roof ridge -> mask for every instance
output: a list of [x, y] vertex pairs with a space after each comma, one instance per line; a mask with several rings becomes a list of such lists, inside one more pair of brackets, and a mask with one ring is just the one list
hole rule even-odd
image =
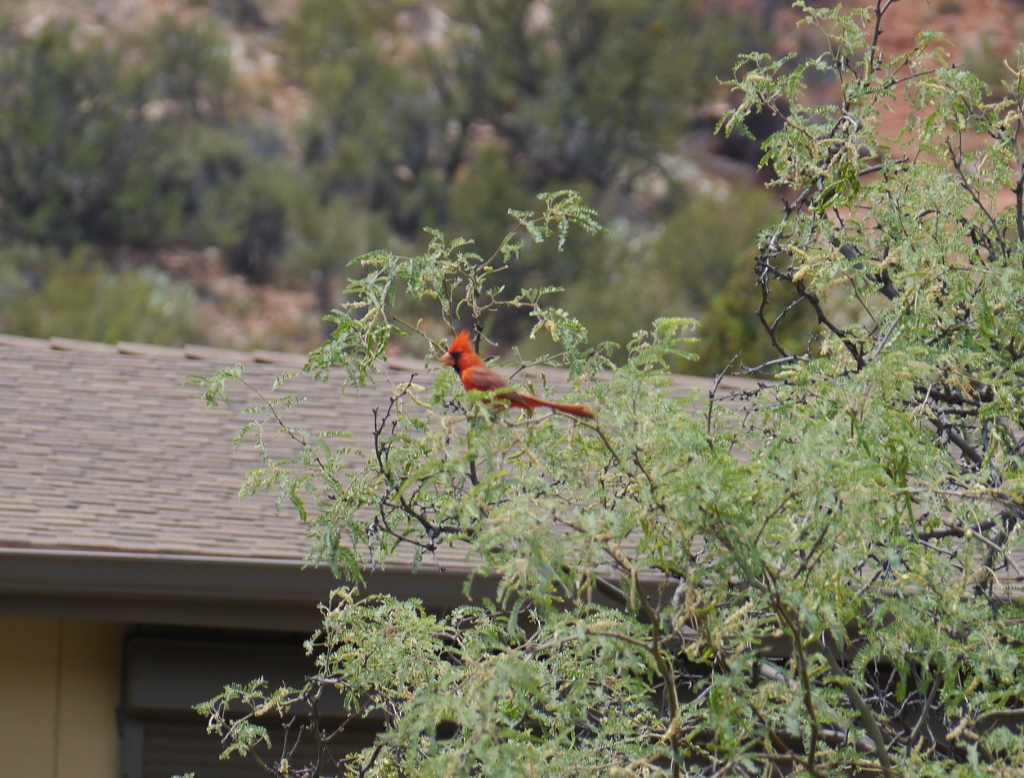
[[[129, 341], [119, 341], [115, 344], [63, 337], [38, 338], [0, 333], [0, 348], [7, 347], [36, 350], [46, 350], [96, 354], [139, 356], [166, 359], [174, 359], [224, 363], [270, 364], [295, 369], [302, 369], [308, 363], [308, 354], [260, 349], [247, 351], [195, 344], [187, 344], [181, 347], [167, 346]], [[389, 357], [386, 364], [393, 369], [404, 371], [422, 369], [422, 360], [403, 357]]]
[[[248, 351], [193, 344], [178, 347], [123, 341], [112, 344], [62, 337], [45, 339], [0, 333], [0, 348], [9, 347], [39, 350], [51, 350], [98, 354], [143, 356], [147, 357], [225, 363], [269, 364], [301, 370], [308, 364], [307, 354], [259, 349]], [[385, 366], [393, 370], [418, 372], [424, 368], [422, 359], [408, 357], [386, 357]], [[738, 390], [751, 389], [765, 382], [754, 379], [736, 376], [726, 376], [717, 380], [723, 390]], [[694, 388], [709, 389], [716, 384], [716, 379], [689, 375], [674, 375], [674, 380]], [[556, 372], [565, 368], [554, 368]]]
[[307, 363], [307, 354], [259, 349], [246, 351], [193, 344], [177, 347], [127, 341], [119, 341], [115, 344], [63, 337], [38, 338], [0, 333], [0, 347], [8, 347], [41, 350], [50, 350], [100, 354], [116, 354], [173, 359], [226, 362], [268, 363], [300, 368]]

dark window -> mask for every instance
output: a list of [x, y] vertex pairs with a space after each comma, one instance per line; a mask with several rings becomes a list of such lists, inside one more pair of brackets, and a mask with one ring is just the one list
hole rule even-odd
[[[196, 778], [254, 778], [268, 775], [251, 756], [219, 759], [222, 747], [217, 736], [206, 733], [206, 723], [191, 707], [218, 694], [226, 684], [264, 676], [272, 688], [282, 683], [299, 686], [314, 668], [312, 660], [304, 654], [301, 638], [260, 635], [204, 638], [146, 634], [129, 636], [125, 646], [122, 712], [122, 774], [124, 778], [165, 778], [194, 771]], [[275, 717], [261, 722], [270, 732], [274, 748], [258, 750], [262, 759], [272, 766], [285, 755], [292, 765], [312, 764], [316, 758], [316, 744], [307, 732], [300, 733], [301, 715], [289, 730]], [[371, 721], [349, 725], [327, 744], [332, 761], [370, 745], [378, 728]], [[339, 696], [321, 699], [320, 711], [325, 730], [335, 729], [345, 719]], [[325, 777], [341, 773], [330, 760], [321, 774]]]

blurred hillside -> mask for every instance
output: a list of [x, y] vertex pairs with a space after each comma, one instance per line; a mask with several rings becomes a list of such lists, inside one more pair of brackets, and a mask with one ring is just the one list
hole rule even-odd
[[[380, 0], [370, 3], [353, 0], [7, 0], [0, 13], [0, 331], [31, 335], [307, 351], [324, 337], [321, 315], [341, 302], [350, 259], [375, 247], [411, 254], [424, 246], [426, 226], [473, 238], [481, 255], [493, 252], [509, 224], [507, 208], [530, 209], [537, 192], [579, 188], [611, 231], [602, 237], [572, 236], [564, 253], [545, 245], [528, 247], [507, 286], [563, 286], [560, 304], [583, 319], [596, 339], [622, 341], [657, 315], [689, 315], [704, 319], [703, 361], [689, 368], [713, 373], [740, 348], [748, 365], [770, 352], [754, 338], [755, 287], [746, 262], [755, 234], [779, 213], [778, 196], [765, 193], [757, 143], [713, 136], [712, 128], [731, 98], [717, 80], [729, 77], [736, 54], [758, 48], [816, 54], [822, 43], [778, 0], [592, 0]], [[1024, 5], [1008, 0], [902, 2], [882, 42], [901, 51], [924, 26], [947, 31], [961, 61], [995, 84], [1024, 27]], [[490, 323], [493, 338], [530, 354], [529, 322], [512, 316]], [[804, 339], [813, 322], [797, 315], [788, 337]], [[774, 127], [766, 116], [750, 128], [763, 137]]]

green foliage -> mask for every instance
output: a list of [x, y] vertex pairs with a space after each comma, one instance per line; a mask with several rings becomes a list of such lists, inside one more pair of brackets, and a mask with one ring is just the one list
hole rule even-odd
[[652, 1], [555, 2], [539, 6], [526, 0], [495, 2], [464, 0], [453, 3], [453, 28], [463, 36], [453, 54], [451, 84], [452, 100], [473, 118], [485, 119], [527, 162], [536, 183], [542, 186], [558, 181], [588, 180], [603, 185], [623, 162], [673, 144], [680, 129], [690, 122], [693, 107], [754, 38], [748, 20], [690, 0]]
[[490, 144], [460, 169], [452, 182], [448, 208], [448, 219], [457, 234], [473, 234], [475, 243], [484, 251], [500, 245], [510, 224], [508, 208], [525, 209], [531, 205], [530, 187], [525, 173], [514, 166], [505, 151], [495, 144]]
[[227, 254], [231, 267], [258, 281], [267, 281], [272, 275], [274, 265], [286, 248], [288, 228], [289, 203], [299, 182], [291, 167], [282, 161], [265, 162], [248, 154], [244, 159], [244, 170], [236, 177], [228, 178], [209, 190], [206, 196], [202, 216], [203, 232]]
[[0, 248], [0, 312], [14, 301], [31, 291], [33, 287], [41, 284], [46, 275], [64, 259], [63, 254], [53, 247], [30, 243], [16, 243]]
[[231, 70], [229, 43], [214, 24], [202, 19], [184, 23], [171, 16], [165, 16], [130, 41], [132, 55], [145, 63], [140, 68], [136, 60], [132, 69], [133, 76], [144, 83], [148, 99], [168, 101], [164, 108], [179, 123], [200, 118], [224, 120], [236, 91]]
[[778, 320], [775, 335], [776, 341], [785, 352], [798, 352], [815, 343], [818, 323], [813, 309], [803, 303], [798, 295], [775, 294], [769, 299], [763, 298], [753, 266], [756, 252], [751, 248], [736, 254], [732, 266], [732, 273], [709, 301], [702, 317], [699, 343], [695, 349], [699, 357], [687, 372], [712, 375], [732, 369], [760, 374], [759, 367], [779, 357], [779, 352], [769, 337], [765, 337], [765, 327], [758, 313], [759, 309], [767, 323], [773, 324]]
[[[20, 259], [37, 270], [43, 265], [52, 266], [38, 290], [22, 288], [17, 295], [6, 299], [0, 296], [0, 329], [7, 333], [43, 338], [58, 336], [113, 343], [121, 340], [173, 345], [202, 340], [193, 319], [196, 297], [194, 291], [184, 284], [171, 281], [166, 275], [148, 268], [119, 273], [111, 273], [85, 249], [76, 250], [66, 261], [43, 249], [23, 246], [5, 250], [0, 256], [0, 274]], [[14, 278], [20, 281], [21, 276], [12, 271]]]
[[[345, 195], [335, 195], [325, 203], [321, 203], [314, 187], [306, 185], [295, 187], [288, 201], [288, 242], [282, 262], [282, 273], [292, 277], [307, 277], [313, 281], [317, 290], [320, 309], [325, 317], [335, 307], [341, 284], [336, 290], [335, 279], [347, 277], [347, 267], [352, 259], [363, 254], [373, 246], [385, 243], [389, 235], [386, 226], [377, 214], [368, 213]], [[325, 337], [329, 337], [333, 329], [332, 323], [324, 319]]]
[[[419, 603], [380, 595], [358, 599], [354, 590], [341, 588], [324, 611], [324, 629], [305, 644], [308, 652], [316, 658], [317, 674], [324, 685], [342, 696], [346, 708], [353, 712], [383, 714], [396, 725], [387, 735], [387, 769], [423, 775], [446, 775], [479, 772], [489, 775], [520, 775], [538, 771], [565, 775], [602, 765], [609, 722], [654, 721], [654, 706], [644, 680], [651, 668], [639, 644], [649, 630], [626, 620], [618, 610], [593, 606], [539, 623], [533, 613], [500, 609], [494, 604], [458, 608], [441, 618], [427, 614]], [[232, 751], [246, 752], [266, 739], [266, 730], [247, 719], [231, 718], [230, 704], [261, 713], [318, 698], [318, 684], [268, 691], [261, 678], [245, 686], [229, 686], [217, 700], [198, 706], [214, 729], [233, 726]], [[572, 748], [572, 742], [581, 737], [592, 739], [595, 747], [586, 751]], [[392, 716], [396, 702], [407, 708], [399, 720]], [[574, 731], [574, 724], [589, 717], [592, 723]], [[439, 729], [457, 732], [453, 737], [438, 737]], [[357, 769], [364, 756], [350, 760], [350, 768]], [[435, 659], [443, 652], [451, 660], [440, 664]], [[533, 720], [531, 714], [540, 707], [545, 715]], [[475, 711], [487, 711], [484, 719], [475, 719]]]
[[0, 229], [17, 239], [55, 243], [65, 249], [84, 241], [105, 244], [152, 244], [176, 217], [162, 200], [152, 174], [181, 124], [190, 115], [210, 112], [223, 106], [229, 81], [225, 49], [211, 30], [181, 27], [166, 19], [148, 37], [107, 40], [78, 34], [70, 23], [51, 23], [32, 37], [9, 42], [0, 53], [0, 198], [5, 204], [0, 216]]
[[[689, 0], [654, 2], [547, 3], [393, 0], [377, 3], [305, 0], [282, 28], [280, 52], [286, 77], [311, 95], [312, 111], [299, 136], [300, 160], [258, 106], [262, 96], [242, 90], [232, 74], [229, 43], [211, 14], [163, 17], [150, 27], [125, 33], [112, 26], [102, 38], [69, 22], [56, 22], [25, 38], [8, 29], [0, 59], [0, 225], [5, 240], [56, 246], [62, 256], [83, 244], [109, 260], [128, 247], [137, 258], [170, 245], [192, 251], [217, 246], [233, 270], [256, 282], [314, 283], [321, 309], [328, 311], [340, 295], [345, 262], [371, 245], [423, 244], [423, 224], [473, 236], [479, 253], [494, 252], [510, 225], [507, 208], [527, 208], [539, 188], [580, 190], [613, 218], [639, 204], [646, 216], [636, 234], [659, 228], [647, 222], [672, 208], [671, 202], [654, 205], [634, 190], [675, 146], [733, 57], [755, 41], [757, 21]], [[554, 286], [590, 291], [600, 265], [623, 261], [623, 244], [577, 237], [563, 253], [550, 243], [534, 248], [504, 272], [507, 287]], [[488, 323], [490, 336], [535, 355], [539, 346], [526, 340], [529, 318], [510, 306]], [[665, 295], [613, 332], [619, 341], [653, 317], [680, 313], [676, 297]], [[605, 310], [600, 284], [593, 289], [594, 309]], [[415, 305], [404, 312], [412, 319], [427, 312]], [[38, 286], [38, 279], [22, 276], [16, 284]]]
[[[654, 248], [656, 265], [664, 269], [660, 285], [681, 290], [692, 308], [703, 311], [736, 272], [736, 260], [754, 244], [759, 231], [778, 220], [780, 215], [779, 198], [771, 196], [762, 189], [737, 185], [722, 196], [708, 196], [692, 199], [666, 219], [663, 233]], [[741, 264], [750, 267], [744, 257]]]
[[[634, 183], [658, 165], [658, 154], [674, 153], [680, 132], [693, 123], [698, 105], [738, 54], [756, 41], [757, 20], [690, 0], [647, 2], [612, 0], [597, 3], [459, 0], [443, 5], [444, 15], [432, 4], [406, 0], [372, 3], [307, 0], [285, 32], [285, 61], [313, 96], [315, 108], [306, 132], [305, 158], [326, 193], [340, 192], [382, 215], [405, 240], [419, 240], [426, 223], [451, 233], [472, 235], [480, 253], [494, 251], [509, 226], [506, 209], [522, 207], [541, 189], [574, 188], [612, 214], [628, 208]], [[608, 323], [596, 335], [621, 340], [655, 316], [679, 314], [678, 294], [644, 294], [634, 316], [606, 315], [625, 301], [624, 285], [606, 292], [605, 266], [628, 263], [635, 234], [624, 240], [583, 239], [558, 256], [545, 246], [509, 268], [502, 281], [510, 287], [571, 287], [579, 310], [595, 309], [585, 324]], [[534, 356], [538, 347], [523, 338], [530, 322], [510, 308], [492, 320], [490, 333]], [[659, 255], [669, 283], [690, 266]]]
[[[423, 224], [447, 223], [453, 207], [457, 228], [469, 205], [464, 198], [467, 176], [486, 176], [478, 188], [518, 188], [520, 176], [530, 193], [563, 185], [610, 187], [615, 176], [646, 168], [657, 152], [674, 148], [680, 129], [692, 123], [695, 105], [754, 37], [751, 21], [687, 0], [655, 1], [611, 0], [597, 3], [460, 0], [444, 5], [445, 15], [428, 3], [401, 0], [368, 4], [348, 0], [307, 0], [285, 33], [287, 62], [315, 98], [316, 111], [308, 130], [306, 154], [322, 168], [325, 186], [361, 197], [367, 206], [385, 211], [396, 230], [413, 237]], [[515, 191], [500, 210], [497, 229], [504, 228], [503, 210], [523, 197]], [[451, 189], [460, 176], [462, 194]]]
[[435, 221], [442, 215], [443, 193], [439, 188], [457, 163], [445, 134], [445, 122], [427, 72], [395, 51], [403, 42], [411, 48], [417, 45], [408, 30], [399, 41], [400, 12], [414, 4], [393, 1], [368, 4], [352, 0], [313, 0], [304, 4], [285, 33], [287, 62], [313, 97], [317, 107], [306, 144], [306, 161], [315, 162], [325, 190], [361, 197], [363, 204], [385, 212], [395, 229], [408, 236], [418, 232], [424, 211]]
[[68, 246], [84, 237], [102, 239], [115, 229], [105, 204], [119, 186], [145, 134], [145, 122], [139, 111], [145, 98], [125, 82], [116, 57], [97, 40], [73, 46], [73, 28], [67, 24], [51, 24], [33, 38], [13, 46], [5, 46], [0, 59], [0, 150], [5, 163], [0, 168], [0, 196], [5, 204], [2, 224], [4, 231], [21, 238], [56, 240]]
[[[763, 335], [755, 314], [759, 302], [749, 254], [759, 231], [779, 218], [778, 201], [762, 191], [737, 187], [722, 197], [708, 196], [689, 200], [666, 220], [661, 230], [652, 232], [624, 221], [601, 243], [589, 246], [589, 260], [577, 279], [569, 285], [561, 304], [576, 312], [594, 339], [625, 343], [634, 332], [655, 318], [672, 312], [702, 317], [703, 338], [696, 348], [701, 360], [675, 363], [675, 369], [716, 375], [737, 354], [742, 352], [746, 365], [759, 364], [772, 344]], [[792, 327], [790, 337], [805, 341], [811, 327], [806, 318]]]
[[[1024, 300], [1024, 77], [1014, 72], [1007, 100], [989, 100], [979, 79], [945, 64], [928, 34], [910, 52], [881, 52], [879, 34], [898, 3], [851, 11], [799, 5], [828, 38], [829, 52], [805, 64], [753, 54], [742, 58], [733, 86], [744, 99], [723, 124], [734, 132], [753, 111], [770, 111], [786, 118], [764, 152], [787, 199], [782, 220], [761, 231], [753, 263], [763, 322], [777, 352], [772, 381], [733, 396], [679, 396], [666, 368], [692, 348], [688, 320], [662, 319], [632, 335], [619, 368], [566, 311], [547, 306], [549, 290], [502, 288], [501, 278], [520, 253], [522, 236], [562, 244], [571, 225], [597, 230], [592, 214], [572, 192], [546, 196], [539, 214], [513, 213], [520, 225], [491, 256], [436, 231], [425, 254], [411, 258], [378, 251], [365, 256], [332, 338], [310, 356], [308, 371], [353, 390], [374, 379], [393, 335], [410, 334], [439, 356], [450, 332], [467, 320], [480, 343], [496, 311], [520, 307], [561, 349], [538, 364], [566, 365], [574, 397], [596, 410], [598, 421], [500, 411], [427, 362], [419, 382], [400, 383], [376, 414], [374, 450], [356, 453], [337, 445], [337, 431], [302, 432], [288, 426], [289, 396], [263, 399], [245, 431], [262, 441], [275, 432], [298, 444], [296, 455], [280, 460], [263, 445], [264, 462], [247, 487], [279, 491], [308, 523], [319, 555], [357, 584], [362, 564], [425, 564], [442, 543], [463, 550], [478, 574], [498, 579], [497, 599], [436, 618], [414, 603], [342, 590], [324, 612], [324, 629], [308, 644], [318, 670], [301, 690], [231, 687], [201, 708], [232, 751], [268, 736], [251, 719], [338, 688], [354, 713], [383, 712], [386, 728], [373, 747], [344, 759], [339, 769], [361, 775], [581, 774], [729, 776], [1009, 776], [1024, 771], [1024, 672], [1018, 591], [1024, 577], [1013, 554], [1021, 542]], [[809, 311], [822, 330], [810, 344], [791, 345], [766, 310]], [[401, 298], [433, 304], [445, 338], [394, 316]], [[831, 73], [842, 92], [835, 105], [805, 104], [806, 78]], [[899, 138], [881, 137], [877, 118], [901, 98], [915, 108]], [[208, 402], [222, 400], [238, 367], [206, 380]], [[297, 777], [304, 767], [277, 763], [270, 768]]]

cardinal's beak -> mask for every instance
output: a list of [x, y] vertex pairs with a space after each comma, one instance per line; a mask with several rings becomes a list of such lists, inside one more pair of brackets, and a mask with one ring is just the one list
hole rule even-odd
[[450, 353], [446, 352], [441, 356], [441, 361], [442, 365], [449, 367], [453, 366], [454, 362], [453, 358]]

